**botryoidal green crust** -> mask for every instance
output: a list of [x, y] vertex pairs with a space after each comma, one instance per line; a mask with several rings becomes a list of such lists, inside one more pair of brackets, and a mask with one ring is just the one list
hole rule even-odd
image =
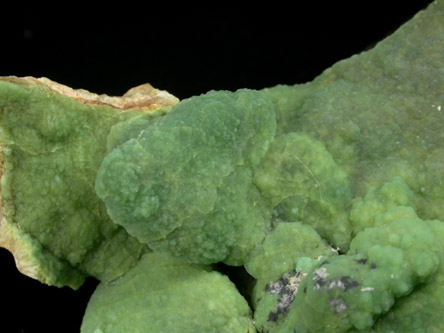
[[346, 251], [351, 238], [352, 230], [348, 217], [347, 208], [352, 198], [352, 182], [348, 175], [335, 161], [321, 142], [305, 134], [291, 132], [277, 136], [274, 140], [255, 175], [253, 181], [273, 209], [273, 215], [276, 220], [283, 221], [302, 221], [306, 224], [313, 226], [318, 233], [331, 244], [332, 244]]
[[155, 117], [164, 113], [160, 110], [146, 113], [129, 110], [124, 111], [99, 103], [88, 105], [83, 99], [96, 97], [84, 91], [80, 93], [46, 79], [6, 77], [0, 79], [0, 105], [1, 189], [1, 204], [0, 245], [13, 253], [18, 267], [23, 273], [49, 285], [79, 287], [86, 276], [93, 276], [101, 280], [111, 280], [126, 272], [148, 248], [110, 220], [103, 203], [96, 195], [93, 186], [98, 168], [107, 152], [107, 138], [114, 125], [130, 118]]
[[444, 2], [440, 0], [433, 3], [394, 33], [370, 50], [339, 62], [327, 70], [313, 81], [305, 84], [292, 86], [278, 86], [264, 90], [274, 103], [277, 122], [277, 134], [294, 132], [307, 135], [323, 144], [333, 159], [353, 180], [354, 196], [365, 196], [367, 192], [397, 176], [403, 178], [414, 194], [413, 200], [420, 215], [428, 219], [440, 218], [444, 215], [442, 161], [444, 157], [442, 124], [444, 120], [444, 70], [442, 63], [444, 28], [442, 21]]
[[[353, 208], [355, 214], [365, 216], [365, 228], [354, 237], [346, 254], [334, 255], [313, 230], [303, 229], [309, 227], [295, 223], [281, 223], [266, 238], [262, 246], [253, 252], [245, 266], [249, 273], [258, 279], [253, 295], [254, 317], [259, 332], [288, 332], [292, 331], [331, 332], [366, 331], [373, 329], [377, 332], [385, 332], [402, 328], [406, 331], [419, 332], [425, 328], [443, 327], [439, 315], [431, 315], [431, 308], [442, 308], [442, 271], [444, 240], [444, 223], [438, 220], [424, 221], [419, 218], [412, 207], [390, 204], [386, 205], [387, 199], [405, 197], [410, 191], [397, 177], [371, 193], [365, 204], [357, 199]], [[368, 206], [377, 208], [370, 212]]]
[[[444, 108], [444, 0], [437, 0], [373, 49], [335, 64], [312, 82], [291, 86], [276, 86], [259, 91], [247, 90], [211, 92], [184, 100], [170, 110], [148, 116], [117, 112], [105, 106], [94, 106], [94, 111], [53, 96], [50, 103], [41, 91], [31, 94], [25, 88], [6, 83], [1, 85], [1, 116], [4, 174], [2, 178], [3, 229], [24, 243], [36, 253], [31, 257], [56, 275], [58, 283], [79, 283], [85, 274], [103, 275], [103, 255], [120, 258], [123, 244], [131, 243], [122, 252], [135, 265], [147, 243], [153, 250], [117, 281], [102, 283], [92, 298], [86, 314], [82, 330], [90, 332], [128, 331], [127, 325], [147, 325], [159, 331], [183, 331], [227, 326], [236, 332], [254, 331], [253, 322], [259, 332], [443, 332], [442, 310], [444, 306], [444, 190]], [[252, 297], [254, 322], [244, 300], [226, 278], [203, 265], [220, 262], [243, 266], [257, 281]], [[60, 220], [60, 206], [71, 217], [64, 224], [50, 222]], [[11, 107], [34, 112], [16, 118]], [[33, 202], [44, 190], [48, 200]], [[67, 119], [57, 119], [62, 110], [67, 113]], [[42, 219], [36, 206], [46, 208]], [[115, 244], [108, 239], [116, 234], [119, 239]], [[82, 220], [93, 221], [87, 224], [75, 223]], [[97, 253], [96, 244], [105, 247]], [[60, 142], [73, 144], [61, 148]], [[51, 163], [43, 158], [50, 153]], [[68, 178], [71, 186], [63, 187]], [[200, 293], [208, 295], [203, 302]]]
[[242, 265], [252, 248], [261, 242], [270, 227], [270, 205], [261, 198], [260, 191], [252, 184], [253, 175], [274, 137], [276, 124], [272, 102], [263, 93], [251, 90], [244, 89], [234, 92], [212, 92], [182, 101], [167, 114], [146, 124], [137, 136], [120, 145], [105, 158], [97, 175], [96, 192], [106, 204], [110, 217], [143, 243], [147, 243], [153, 250], [184, 259], [190, 262], [205, 264], [223, 262], [234, 265]]
[[[309, 329], [313, 332], [441, 332], [444, 328], [444, 323], [437, 309], [444, 308], [442, 282], [444, 278], [442, 271], [443, 219], [443, 143], [442, 126], [444, 119], [444, 68], [442, 62], [444, 39], [444, 1], [435, 1], [431, 6], [371, 50], [338, 63], [310, 83], [292, 86], [278, 86], [264, 90], [274, 103], [277, 122], [277, 137], [294, 133], [322, 143], [337, 165], [351, 178], [353, 199], [345, 205], [352, 232], [350, 250], [345, 254], [287, 271], [278, 278], [257, 284], [255, 292], [255, 317], [259, 332], [289, 332]], [[369, 255], [381, 261], [372, 268]]]
[[136, 266], [124, 276], [111, 283], [101, 283], [93, 294], [86, 310], [81, 329], [81, 333], [130, 332], [177, 332], [190, 333], [201, 332], [252, 333], [256, 332], [251, 315], [251, 311], [246, 301], [238, 292], [234, 284], [225, 276], [204, 266], [189, 264], [181, 260], [172, 258], [156, 253], [150, 253], [143, 256]]

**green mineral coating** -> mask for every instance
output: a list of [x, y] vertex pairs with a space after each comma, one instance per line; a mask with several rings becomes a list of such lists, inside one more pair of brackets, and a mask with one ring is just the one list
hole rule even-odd
[[240, 295], [235, 286], [227, 277], [215, 271], [209, 271], [207, 267], [189, 264], [181, 260], [172, 258], [156, 253], [150, 253], [143, 256], [137, 265], [122, 277], [111, 283], [101, 283], [93, 294], [87, 307], [81, 328], [82, 333], [152, 332], [159, 333], [181, 332], [188, 333], [203, 332], [252, 333], [256, 332], [249, 307], [244, 298]]
[[353, 181], [354, 196], [363, 197], [367, 192], [397, 176], [402, 177], [414, 193], [413, 201], [420, 216], [426, 219], [441, 219], [444, 214], [443, 167], [444, 154], [442, 125], [444, 121], [444, 68], [443, 64], [444, 44], [444, 2], [440, 0], [433, 3], [372, 49], [337, 63], [311, 82], [292, 86], [279, 86], [263, 89], [275, 104], [277, 123], [277, 134], [294, 132], [306, 135], [321, 142], [339, 167], [346, 171]]
[[127, 234], [125, 230], [112, 222], [107, 215], [105, 206], [95, 193], [94, 186], [97, 171], [106, 153], [107, 137], [113, 126], [130, 118], [139, 117], [139, 113], [133, 111], [123, 112], [104, 106], [89, 107], [63, 95], [56, 93], [43, 85], [18, 83], [4, 79], [0, 84], [0, 134], [4, 150], [3, 155], [5, 171], [1, 181], [2, 203], [8, 227], [17, 237], [22, 246], [28, 248], [35, 263], [42, 271], [41, 281], [53, 285], [61, 286], [66, 285], [76, 288], [81, 285], [85, 276], [94, 276], [102, 280], [111, 280], [122, 274], [135, 264], [146, 247]]
[[[319, 235], [311, 226], [295, 222], [287, 223], [281, 222], [276, 226], [274, 230], [267, 235], [263, 243], [252, 251], [245, 265], [244, 265], [248, 273], [257, 279], [251, 299], [255, 312], [256, 320], [264, 316], [268, 317], [270, 310], [276, 308], [279, 298], [276, 294], [271, 294], [266, 292], [266, 286], [270, 284], [270, 281], [276, 281], [286, 274], [289, 276], [303, 266], [305, 271], [308, 263], [309, 268], [317, 258], [333, 256], [336, 253]], [[295, 290], [290, 290], [287, 296], [295, 295]], [[292, 303], [288, 301], [288, 306]]]
[[407, 207], [414, 209], [414, 195], [409, 187], [401, 177], [397, 176], [379, 188], [368, 192], [363, 199], [359, 197], [355, 199], [350, 210], [350, 219], [353, 225], [354, 234], [358, 233], [366, 228], [374, 226], [376, 217], [392, 208], [400, 206]]
[[[134, 331], [139, 324], [141, 331], [179, 331], [278, 332], [444, 332], [442, 313], [444, 306], [444, 147], [444, 0], [437, 0], [372, 49], [335, 64], [312, 82], [292, 86], [280, 85], [259, 91], [247, 90], [211, 92], [182, 101], [169, 112], [141, 116], [133, 112], [120, 112], [105, 106], [88, 107], [40, 86], [17, 85], [13, 82], [0, 82], [0, 132], [5, 170], [1, 182], [3, 211], [7, 224], [1, 226], [22, 243], [43, 272], [42, 282], [78, 287], [88, 274], [104, 280], [90, 300], [82, 328], [84, 332]], [[231, 265], [243, 265], [257, 281], [253, 296], [254, 322], [247, 304], [227, 278], [201, 264], [221, 262]], [[149, 249], [138, 241], [149, 245], [155, 252], [140, 256]], [[105, 281], [122, 276], [110, 284]]]
[[[442, 317], [443, 299], [442, 247], [444, 209], [443, 202], [444, 156], [443, 143], [444, 69], [443, 65], [444, 43], [444, 2], [439, 0], [372, 49], [336, 64], [310, 83], [292, 86], [277, 86], [263, 90], [274, 103], [277, 122], [276, 138], [288, 134], [304, 135], [322, 144], [337, 166], [350, 177], [353, 200], [344, 206], [352, 227], [352, 239], [349, 252], [318, 263], [318, 268], [310, 272], [298, 269], [284, 273], [281, 278], [262, 285], [263, 295], [256, 305], [255, 317], [259, 331], [270, 332], [310, 331], [315, 332], [442, 332], [444, 328]], [[352, 288], [336, 287], [329, 291], [327, 285], [337, 285], [344, 275]], [[323, 285], [316, 289], [316, 281]]]
[[153, 250], [179, 257], [195, 263], [213, 263], [221, 261], [235, 265], [242, 265], [252, 248], [262, 241], [269, 229], [271, 210], [252, 182], [253, 175], [274, 137], [276, 124], [273, 105], [264, 93], [243, 89], [236, 92], [212, 92], [182, 101], [163, 117], [148, 123], [138, 135], [117, 147], [104, 159], [97, 176], [96, 191], [106, 204], [110, 217], [142, 242], [148, 243]]
[[[432, 280], [428, 283], [421, 286], [407, 297], [400, 298], [388, 313], [380, 318], [376, 323], [369, 331], [372, 333], [397, 332], [440, 333], [443, 329], [443, 324], [442, 313], [439, 309], [444, 308], [444, 266], [440, 265], [439, 269]], [[430, 229], [439, 240], [444, 249], [444, 223], [437, 220], [425, 221]]]
[[305, 134], [299, 134], [291, 132], [276, 137], [263, 160], [260, 167], [255, 174], [254, 182], [261, 192], [269, 201], [274, 210], [274, 217], [279, 220], [290, 221], [301, 221], [314, 227], [319, 234], [330, 243], [346, 251], [351, 238], [351, 227], [346, 209], [352, 197], [352, 185], [349, 177], [345, 171], [337, 164], [321, 142]]
[[[282, 278], [267, 285], [265, 291], [268, 295], [259, 301], [258, 308], [262, 311], [254, 313], [257, 327], [272, 332], [286, 332], [292, 330], [318, 332], [345, 332], [350, 329], [367, 330], [373, 326], [379, 316], [388, 312], [394, 304], [396, 299], [410, 294], [417, 285], [432, 281], [444, 258], [442, 244], [429, 227], [427, 223], [418, 218], [407, 218], [379, 227], [368, 228], [358, 234], [351, 243], [347, 254], [332, 257], [318, 261], [317, 265], [310, 272], [287, 272]], [[288, 290], [293, 290], [292, 301], [288, 301]], [[266, 302], [269, 312], [264, 311], [261, 302]]]
[[268, 281], [278, 278], [286, 272], [296, 269], [298, 262], [301, 257], [311, 257], [314, 259], [320, 256], [331, 256], [336, 252], [327, 244], [311, 226], [296, 222], [286, 223], [282, 222], [277, 225], [273, 231], [268, 234], [263, 243], [252, 251], [247, 261], [244, 265], [248, 273], [258, 280], [261, 279]]

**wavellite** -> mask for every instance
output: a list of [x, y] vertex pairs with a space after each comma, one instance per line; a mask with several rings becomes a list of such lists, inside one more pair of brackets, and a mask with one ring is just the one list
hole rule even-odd
[[[204, 299], [208, 310], [211, 299], [221, 305], [232, 297], [235, 307], [228, 312], [222, 308], [198, 323], [203, 331], [218, 327], [222, 312], [241, 324], [234, 331], [284, 332], [303, 331], [328, 332], [443, 332], [443, 238], [444, 94], [444, 1], [438, 0], [370, 50], [335, 64], [310, 83], [287, 86], [281, 85], [260, 90], [212, 91], [142, 115], [134, 111], [122, 112], [107, 106], [88, 106], [34, 84], [22, 85], [15, 79], [2, 79], [0, 86], [0, 119], [3, 168], [2, 185], [3, 233], [9, 235], [8, 249], [21, 246], [36, 270], [50, 273], [43, 283], [78, 286], [88, 274], [102, 280], [85, 314], [84, 332], [120, 332], [118, 317], [127, 311], [137, 318], [151, 318], [160, 308], [143, 300], [158, 292], [166, 297], [163, 306], [174, 314], [176, 301], [200, 296], [198, 288], [190, 292], [174, 274], [156, 275], [156, 265], [177, 260], [194, 282], [218, 276], [216, 263], [241, 266], [257, 281], [251, 299], [253, 321], [234, 285], [221, 281], [224, 292]], [[167, 285], [170, 278], [173, 286], [162, 291], [131, 278], [139, 273]], [[163, 326], [155, 320], [133, 319], [132, 325], [151, 325], [154, 331]], [[183, 324], [202, 308], [188, 306]], [[58, 184], [69, 179], [69, 188]], [[124, 292], [137, 285], [138, 292]], [[158, 320], [168, 322], [170, 313]], [[107, 291], [115, 283], [115, 294]], [[152, 255], [153, 266], [145, 264]]]
[[[82, 91], [76, 91], [47, 79], [4, 77], [0, 79], [0, 99], [1, 157], [0, 172], [1, 176], [0, 245], [13, 253], [18, 267], [23, 273], [49, 285], [79, 287], [87, 276], [93, 276], [101, 280], [111, 280], [125, 273], [148, 249], [111, 221], [102, 202], [95, 193], [93, 186], [97, 171], [108, 150], [125, 132], [114, 126], [129, 118], [154, 117], [167, 112], [168, 106], [178, 102], [175, 97], [158, 91], [149, 86], [142, 86], [129, 92], [129, 96], [121, 98], [102, 97]], [[138, 110], [124, 109], [126, 105]]]
[[235, 286], [227, 277], [202, 265], [192, 265], [178, 259], [169, 257], [156, 253], [147, 253], [132, 270], [111, 284], [101, 284], [94, 293], [87, 308], [80, 332], [190, 332], [248, 332], [252, 333], [256, 332], [251, 315], [251, 311], [245, 299], [240, 295]]
[[182, 101], [163, 117], [149, 123], [138, 135], [119, 146], [105, 158], [99, 170], [96, 183], [96, 192], [104, 201], [113, 220], [124, 227], [131, 234], [157, 251], [182, 258], [191, 262], [209, 264], [223, 261], [236, 265], [242, 265], [251, 249], [262, 240], [270, 225], [270, 209], [252, 182], [254, 173], [274, 137], [276, 123], [272, 102], [262, 93], [245, 89], [234, 92], [212, 92]]

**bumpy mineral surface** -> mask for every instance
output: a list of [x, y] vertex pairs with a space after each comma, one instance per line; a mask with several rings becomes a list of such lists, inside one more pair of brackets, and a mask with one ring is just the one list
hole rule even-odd
[[118, 98], [95, 95], [82, 90], [74, 90], [46, 79], [6, 77], [0, 79], [0, 123], [1, 131], [0, 154], [1, 196], [0, 218], [0, 245], [13, 253], [19, 270], [49, 285], [79, 287], [86, 276], [94, 276], [102, 280], [111, 280], [124, 273], [137, 262], [141, 254], [149, 250], [108, 218], [105, 206], [95, 193], [93, 185], [102, 160], [112, 145], [119, 140], [119, 129], [114, 125], [131, 118], [155, 117], [166, 112], [168, 106], [177, 104], [178, 100], [173, 96], [146, 85], [130, 90], [128, 95]]
[[[444, 0], [438, 0], [370, 50], [335, 64], [312, 82], [290, 86], [281, 85], [261, 90], [214, 91], [180, 101], [147, 85], [119, 99], [75, 91], [47, 80], [8, 77], [0, 79], [1, 205], [0, 245], [14, 253], [20, 271], [50, 285], [78, 287], [87, 275], [102, 280], [85, 313], [82, 332], [198, 332], [203, 331], [264, 332], [443, 332], [444, 324], [441, 313], [444, 306], [444, 46]], [[217, 271], [222, 265], [244, 269], [255, 282], [253, 291], [240, 293], [229, 280]]]
[[202, 266], [189, 264], [181, 260], [169, 257], [156, 253], [149, 253], [144, 255], [137, 265], [126, 274], [112, 283], [103, 283], [98, 286], [88, 305], [81, 329], [82, 332], [185, 332], [189, 333], [200, 332], [254, 332], [255, 328], [251, 316], [251, 311], [245, 299], [240, 295], [235, 286], [226, 276]]

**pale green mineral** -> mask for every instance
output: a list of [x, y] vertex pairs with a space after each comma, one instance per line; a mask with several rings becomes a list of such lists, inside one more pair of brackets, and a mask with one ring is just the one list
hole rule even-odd
[[111, 283], [101, 283], [92, 296], [87, 308], [81, 328], [81, 333], [96, 333], [100, 332], [113, 333], [139, 332], [168, 333], [174, 332], [189, 333], [203, 332], [252, 333], [256, 331], [251, 315], [251, 311], [245, 299], [240, 295], [235, 286], [227, 277], [204, 266], [194, 265], [156, 253], [151, 253], [143, 256], [137, 265], [124, 276]]
[[256, 172], [253, 182], [274, 208], [273, 214], [278, 220], [289, 221], [301, 221], [314, 227], [319, 234], [331, 244], [346, 250], [350, 241], [352, 228], [348, 219], [347, 208], [352, 197], [352, 184], [349, 176], [335, 161], [322, 143], [307, 135], [291, 132], [276, 137], [263, 160], [260, 167]]
[[356, 236], [351, 243], [349, 253], [317, 261], [309, 259], [313, 264], [307, 268], [298, 267], [282, 275], [279, 279], [275, 279], [266, 284], [256, 306], [255, 318], [258, 329], [273, 332], [305, 331], [318, 332], [345, 332], [350, 329], [368, 330], [376, 323], [379, 316], [386, 314], [400, 297], [408, 295], [420, 284], [430, 282], [442, 264], [444, 257], [441, 243], [426, 223], [417, 217], [401, 219], [380, 227], [367, 228]]
[[[399, 299], [388, 313], [379, 320], [376, 323], [369, 332], [375, 333], [392, 332], [398, 332], [438, 333], [443, 331], [444, 326], [441, 309], [444, 308], [444, 265], [441, 264], [433, 279], [427, 283], [421, 286], [407, 297]], [[439, 240], [444, 249], [444, 225], [443, 221], [433, 220], [431, 221], [426, 221], [430, 229]]]
[[[0, 246], [7, 248], [14, 254], [18, 267], [24, 273], [49, 285], [79, 287], [86, 276], [93, 276], [101, 280], [111, 280], [124, 273], [136, 263], [142, 253], [149, 250], [122, 228], [112, 222], [106, 212], [105, 206], [95, 193], [94, 186], [97, 171], [107, 152], [107, 137], [115, 125], [130, 118], [152, 118], [165, 114], [164, 110], [154, 111], [160, 106], [147, 106], [145, 111], [118, 110], [115, 104], [126, 100], [109, 97], [101, 99], [96, 95], [82, 91], [76, 91], [46, 79], [3, 77], [0, 81], [0, 163], [1, 186], [0, 225]], [[148, 96], [143, 90], [143, 97], [150, 97], [148, 89]], [[128, 102], [135, 102], [134, 98], [128, 98]]]
[[268, 320], [272, 317], [287, 316], [298, 290], [298, 285], [304, 276], [303, 271], [310, 269], [320, 260], [337, 254], [336, 250], [330, 247], [311, 226], [295, 222], [280, 222], [267, 236], [262, 244], [252, 251], [245, 265], [247, 272], [257, 279], [252, 295], [251, 301], [255, 310], [254, 317], [257, 326], [260, 331], [265, 331], [277, 326], [275, 321]]
[[444, 215], [443, 167], [444, 155], [442, 125], [444, 121], [444, 68], [443, 64], [444, 44], [444, 2], [440, 0], [434, 2], [395, 32], [372, 49], [337, 63], [311, 82], [292, 86], [278, 86], [264, 90], [274, 103], [277, 121], [277, 133], [296, 133], [306, 135], [323, 144], [335, 163], [353, 179], [353, 196], [363, 197], [369, 191], [398, 176], [402, 178], [413, 192], [412, 201], [421, 217], [438, 219]]
[[336, 253], [336, 250], [330, 247], [327, 242], [321, 238], [311, 226], [305, 225], [295, 222], [289, 223], [279, 223], [272, 232], [269, 233], [263, 243], [252, 251], [245, 265], [246, 271], [255, 278], [269, 280], [280, 277], [284, 273], [295, 269], [300, 258], [311, 256], [313, 259], [324, 256], [330, 256]]
[[[312, 82], [290, 86], [281, 85], [261, 90], [213, 91], [181, 101], [173, 100], [142, 113], [132, 110], [132, 101], [125, 107], [78, 91], [69, 98], [66, 88], [27, 78], [1, 78], [0, 83], [0, 245], [11, 250], [24, 272], [48, 284], [78, 286], [89, 274], [102, 280], [88, 307], [82, 327], [83, 332], [255, 332], [423, 332], [444, 332], [444, 277], [444, 0], [437, 0], [372, 49], [335, 64]], [[244, 267], [257, 281], [252, 295], [246, 294], [254, 310], [254, 321], [246, 301], [226, 276], [203, 265], [219, 263]]]
[[[443, 173], [444, 73], [444, 1], [435, 1], [431, 6], [371, 50], [338, 63], [310, 83], [292, 86], [279, 86], [265, 90], [275, 105], [278, 135], [294, 135], [307, 136], [323, 145], [333, 160], [351, 179], [353, 199], [346, 205], [355, 238], [347, 255], [341, 254], [311, 273], [294, 271], [285, 272], [279, 280], [271, 280], [268, 285], [268, 296], [259, 302], [255, 317], [262, 320], [258, 327], [278, 332], [304, 331], [308, 329], [312, 332], [370, 331], [374, 323], [374, 332], [439, 332], [444, 330], [444, 323], [439, 314], [444, 305], [442, 301], [442, 261], [437, 239], [442, 242], [444, 209]], [[346, 290], [322, 288], [316, 289], [316, 279], [328, 285], [337, 283], [347, 270], [356, 274], [349, 282], [357, 286]], [[367, 264], [359, 266], [353, 258], [368, 245], [374, 249], [366, 252], [382, 262], [373, 271], [368, 257], [360, 258]], [[398, 241], [400, 246], [392, 253], [386, 245], [378, 244], [383, 240], [381, 232], [385, 229], [392, 248]], [[279, 311], [277, 306], [284, 304], [289, 308], [288, 297], [293, 298], [291, 312]], [[286, 211], [299, 212], [301, 205], [299, 201], [287, 206]], [[316, 184], [316, 173], [312, 171], [311, 183]], [[397, 231], [388, 225], [397, 220]], [[372, 295], [381, 287], [385, 292]], [[278, 214], [276, 218], [286, 219], [286, 215]], [[388, 268], [375, 273], [382, 265]], [[280, 157], [274, 159], [279, 168]], [[374, 286], [361, 283], [372, 281]]]
[[235, 265], [242, 265], [252, 248], [262, 241], [269, 228], [271, 211], [267, 202], [262, 199], [259, 191], [252, 183], [253, 175], [274, 137], [276, 124], [273, 105], [264, 93], [245, 89], [234, 92], [212, 92], [182, 101], [163, 117], [147, 123], [137, 136], [120, 145], [105, 158], [98, 173], [96, 190], [107, 206], [108, 212], [114, 222], [124, 227], [129, 233], [150, 246], [154, 250], [185, 259], [191, 262], [208, 264], [222, 261]]
[[350, 210], [350, 219], [353, 225], [354, 233], [356, 234], [366, 228], [374, 226], [376, 224], [376, 220], [380, 214], [384, 213], [390, 209], [396, 207], [401, 207], [414, 209], [415, 207], [413, 202], [414, 194], [402, 178], [397, 176], [377, 189], [369, 191], [364, 198], [356, 197]]

